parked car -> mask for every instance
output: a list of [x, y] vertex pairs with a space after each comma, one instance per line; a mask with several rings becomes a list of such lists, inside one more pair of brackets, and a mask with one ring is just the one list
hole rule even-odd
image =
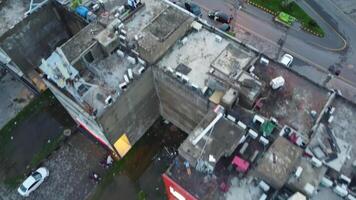
[[187, 1], [184, 5], [185, 9], [197, 16], [200, 17], [202, 16], [201, 8], [198, 5], [194, 3], [188, 3]]
[[231, 29], [230, 25], [226, 23], [224, 23], [220, 25], [219, 24], [218, 29], [222, 31], [227, 32]]
[[208, 13], [208, 17], [214, 20], [222, 23], [226, 23], [229, 24], [233, 18], [225, 13], [224, 13], [220, 11], [212, 11]]
[[292, 56], [289, 54], [285, 54], [280, 58], [279, 62], [285, 66], [288, 67], [290, 67], [291, 63], [292, 65], [293, 60], [293, 56]]
[[49, 176], [49, 172], [47, 168], [43, 167], [40, 167], [35, 171], [20, 185], [18, 189], [18, 193], [22, 196], [27, 197], [31, 194], [30, 193], [37, 189], [43, 182], [45, 179], [45, 178]]

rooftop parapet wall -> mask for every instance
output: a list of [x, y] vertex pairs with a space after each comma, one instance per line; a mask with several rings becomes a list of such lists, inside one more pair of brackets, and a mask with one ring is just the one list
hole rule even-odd
[[[70, 38], [74, 34], [86, 25], [79, 21], [75, 22], [78, 18], [72, 18], [68, 15], [63, 22], [62, 16], [68, 14], [66, 10], [59, 11], [56, 6], [50, 2], [45, 5], [36, 12], [27, 17], [3, 35], [0, 37], [0, 46], [19, 67], [22, 71], [26, 74], [39, 66], [42, 58], [46, 58], [60, 45]], [[71, 20], [73, 20], [73, 24], [69, 27], [66, 23]]]
[[147, 27], [145, 27], [142, 33], [142, 38], [138, 42], [138, 51], [141, 57], [147, 61], [148, 63], [153, 64], [157, 62], [176, 41], [185, 35], [186, 32], [190, 29], [193, 18], [187, 15], [172, 7], [169, 7], [159, 14]]

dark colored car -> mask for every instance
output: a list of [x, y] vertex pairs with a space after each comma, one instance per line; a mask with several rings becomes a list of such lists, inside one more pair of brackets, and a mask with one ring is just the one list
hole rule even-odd
[[186, 2], [184, 5], [187, 10], [195, 15], [200, 17], [201, 16], [202, 16], [201, 8], [196, 4], [192, 3], [190, 3]]
[[225, 23], [224, 23], [218, 26], [219, 31], [220, 30], [226, 32], [230, 31], [230, 27], [231, 28], [229, 24]]
[[229, 24], [233, 18], [224, 13], [220, 11], [213, 11], [208, 13], [208, 17], [214, 20], [222, 23], [226, 23]]

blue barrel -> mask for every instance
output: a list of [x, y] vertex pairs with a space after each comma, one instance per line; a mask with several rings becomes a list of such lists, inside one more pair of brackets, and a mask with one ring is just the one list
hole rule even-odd
[[89, 9], [87, 7], [83, 6], [78, 6], [75, 10], [76, 13], [85, 18], [86, 18], [89, 11]]

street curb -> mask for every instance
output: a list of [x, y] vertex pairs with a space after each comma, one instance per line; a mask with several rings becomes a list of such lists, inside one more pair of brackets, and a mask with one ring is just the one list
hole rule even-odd
[[[260, 9], [269, 14], [274, 15], [272, 16], [277, 17], [278, 13], [271, 10], [260, 5], [250, 1], [250, 0], [245, 1], [249, 4], [254, 6]], [[303, 31], [304, 31], [311, 34], [321, 38], [323, 37], [322, 34], [320, 34], [312, 30], [307, 28], [304, 23], [299, 22], [303, 25], [301, 27]]]

